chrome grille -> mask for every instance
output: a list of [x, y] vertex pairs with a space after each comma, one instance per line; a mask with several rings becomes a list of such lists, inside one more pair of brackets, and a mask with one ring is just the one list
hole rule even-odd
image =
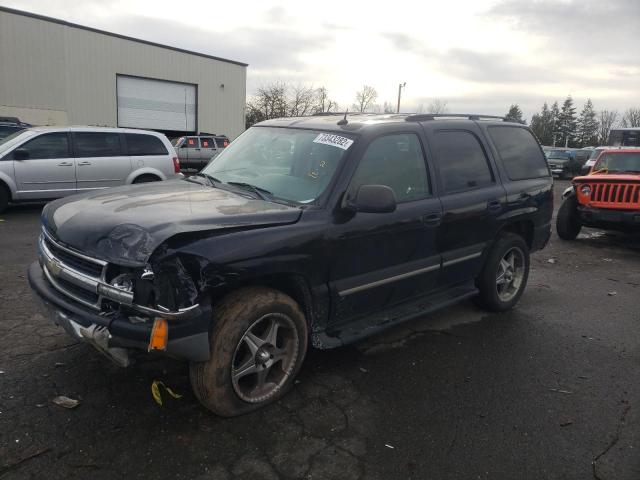
[[101, 310], [102, 297], [98, 292], [98, 285], [105, 282], [107, 263], [101, 260], [89, 257], [64, 246], [55, 240], [44, 228], [40, 238], [39, 245], [39, 252], [40, 262], [47, 278], [54, 288], [73, 300], [96, 310]]

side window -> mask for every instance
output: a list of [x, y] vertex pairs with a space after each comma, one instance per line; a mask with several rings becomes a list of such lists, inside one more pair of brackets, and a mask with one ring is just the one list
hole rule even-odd
[[[541, 152], [537, 142], [531, 133], [527, 130], [523, 128], [503, 126], [495, 126], [488, 129], [490, 137], [495, 145], [499, 155], [507, 172], [508, 177], [512, 180], [518, 180], [548, 176], [547, 162]], [[590, 154], [586, 150], [583, 154]]]
[[201, 147], [204, 148], [215, 148], [214, 141], [213, 143], [213, 138], [209, 137], [200, 137]]
[[28, 159], [44, 159], [69, 158], [68, 137], [67, 132], [55, 132], [41, 135], [27, 142], [18, 148], [25, 149], [28, 153]]
[[372, 141], [361, 159], [349, 189], [350, 195], [354, 196], [361, 185], [386, 185], [393, 189], [397, 202], [401, 203], [424, 198], [430, 195], [429, 181], [421, 144], [416, 134], [393, 134], [380, 137]]
[[218, 148], [225, 148], [229, 145], [229, 141], [228, 138], [223, 138], [217, 137], [215, 140]]
[[168, 153], [164, 145], [160, 139], [152, 135], [138, 134], [125, 134], [127, 146], [128, 155], [133, 156], [158, 155], [165, 155]]
[[440, 131], [435, 134], [435, 146], [438, 158], [439, 169], [445, 193], [459, 192], [493, 184], [493, 178], [486, 155], [479, 141], [472, 133], [464, 131]]
[[184, 145], [183, 146], [187, 148], [199, 148], [199, 144], [198, 139], [197, 137], [187, 137], [186, 144]]
[[75, 157], [79, 158], [86, 157], [98, 157], [119, 156], [123, 155], [120, 143], [120, 133], [84, 132], [73, 132]]

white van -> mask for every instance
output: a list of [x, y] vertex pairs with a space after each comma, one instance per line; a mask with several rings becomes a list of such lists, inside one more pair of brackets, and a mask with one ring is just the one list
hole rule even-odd
[[77, 193], [127, 184], [164, 180], [181, 176], [179, 160], [172, 145], [164, 135], [152, 131], [117, 128], [87, 127], [33, 127], [16, 133], [0, 140], [0, 213], [11, 203], [30, 201], [49, 200]]

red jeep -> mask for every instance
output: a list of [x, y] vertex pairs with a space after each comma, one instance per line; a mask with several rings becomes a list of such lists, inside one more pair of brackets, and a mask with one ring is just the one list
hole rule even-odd
[[640, 148], [624, 149], [608, 149], [602, 152], [588, 175], [574, 178], [572, 182], [573, 190], [565, 199], [558, 212], [556, 223], [557, 232], [560, 238], [566, 240], [574, 240], [583, 226], [630, 232], [640, 231]]

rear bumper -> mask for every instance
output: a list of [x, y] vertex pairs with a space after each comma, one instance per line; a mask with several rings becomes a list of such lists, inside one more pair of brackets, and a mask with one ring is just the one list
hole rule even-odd
[[[28, 280], [43, 313], [56, 324], [64, 328], [68, 334], [77, 339], [90, 344], [122, 366], [128, 366], [131, 350], [147, 351], [152, 328], [150, 323], [133, 323], [124, 315], [117, 313], [108, 316], [100, 315], [64, 297], [48, 283], [38, 262], [34, 262], [28, 269]], [[210, 312], [204, 309], [201, 316], [186, 320], [169, 322], [169, 338], [166, 350], [162, 353], [168, 356], [194, 361], [206, 361], [209, 357], [209, 332]]]
[[626, 210], [606, 209], [578, 206], [578, 213], [582, 224], [586, 226], [605, 229], [616, 230], [625, 230], [640, 231], [640, 211], [636, 210]]

